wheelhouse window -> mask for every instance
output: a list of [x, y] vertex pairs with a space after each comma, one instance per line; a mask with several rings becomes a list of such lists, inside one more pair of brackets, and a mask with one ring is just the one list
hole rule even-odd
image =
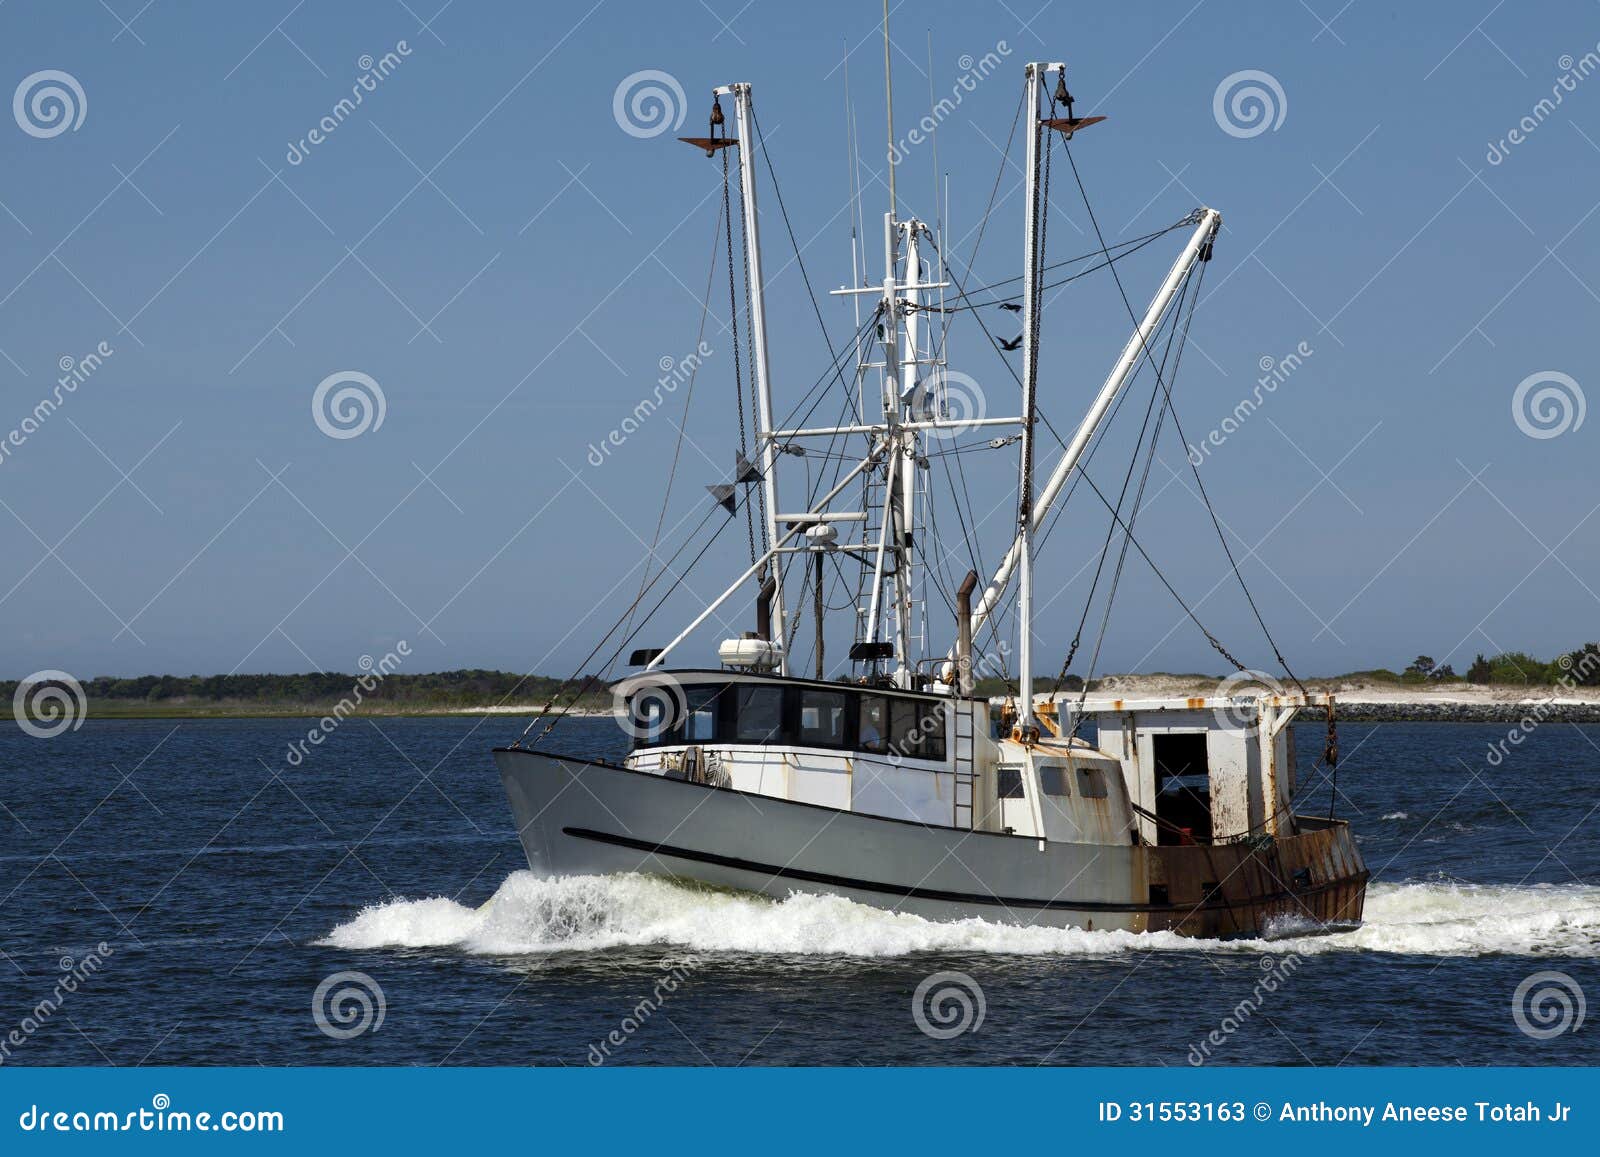
[[901, 758], [940, 760], [945, 759], [944, 704], [926, 700], [896, 698], [889, 700], [888, 752]]
[[669, 702], [657, 695], [642, 694], [631, 698], [626, 710], [632, 726], [636, 729], [638, 745], [659, 745], [669, 741], [669, 735], [673, 722]]
[[683, 741], [692, 744], [713, 742], [717, 736], [717, 710], [723, 688], [712, 686], [690, 687], [686, 693], [686, 711], [683, 729]]
[[734, 741], [744, 743], [775, 742], [783, 737], [783, 709], [784, 689], [780, 687], [746, 684], [738, 684], [737, 689], [737, 705]]
[[941, 700], [842, 686], [733, 680], [719, 683], [689, 683], [673, 698], [643, 690], [629, 697], [627, 709], [636, 726], [635, 747], [724, 744], [793, 744], [941, 762], [947, 760], [948, 705]]
[[943, 703], [922, 701], [918, 705], [918, 739], [917, 752], [920, 757], [931, 760], [944, 760], [946, 756], [945, 729], [945, 708]]
[[800, 696], [799, 740], [803, 744], [816, 744], [828, 746], [843, 746], [845, 742], [846, 710], [848, 699], [846, 692], [806, 688], [802, 688]]
[[1016, 767], [999, 767], [997, 771], [997, 794], [1000, 799], [1025, 799], [1021, 769]]
[[890, 716], [888, 700], [880, 696], [863, 696], [861, 700], [858, 744], [861, 750], [881, 754], [887, 750]]
[[1039, 776], [1042, 795], [1064, 797], [1070, 796], [1070, 784], [1066, 768], [1054, 764], [1039, 767]]
[[896, 699], [890, 701], [890, 750], [901, 757], [916, 757], [918, 745], [918, 703], [912, 700]]

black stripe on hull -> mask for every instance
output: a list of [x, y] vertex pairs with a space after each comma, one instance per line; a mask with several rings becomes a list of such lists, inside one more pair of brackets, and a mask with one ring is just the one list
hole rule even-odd
[[999, 897], [989, 894], [957, 892], [863, 880], [789, 866], [776, 866], [715, 853], [686, 849], [584, 828], [563, 827], [563, 835], [665, 857], [735, 869], [779, 878], [912, 899], [1017, 909], [1121, 913], [1187, 913], [1231, 909], [1245, 909], [1302, 899], [1351, 881], [1333, 881], [1297, 892], [1280, 891], [1237, 903], [1228, 901], [1203, 905], [1128, 903]]

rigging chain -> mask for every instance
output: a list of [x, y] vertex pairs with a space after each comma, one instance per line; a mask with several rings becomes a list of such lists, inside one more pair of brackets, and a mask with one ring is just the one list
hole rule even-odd
[[[756, 357], [757, 336], [754, 331], [754, 320], [749, 245], [744, 243], [741, 247], [742, 259], [745, 314], [749, 330], [746, 343], [747, 375], [747, 386], [750, 398], [752, 423], [755, 434], [756, 463], [759, 469], [766, 457], [761, 444]], [[762, 553], [766, 551], [769, 545], [767, 532], [765, 487], [756, 487]], [[742, 240], [747, 237], [744, 201], [742, 195], [739, 201]], [[764, 568], [758, 581], [765, 575]], [[745, 432], [741, 429], [741, 441]], [[774, 561], [774, 569], [778, 564]]]
[[[739, 315], [734, 263], [730, 177], [727, 150], [722, 150], [723, 184], [722, 212], [725, 228], [730, 310], [730, 323], [732, 346], [732, 361], [735, 380], [735, 392], [738, 420], [740, 455], [748, 461], [748, 444], [741, 372], [740, 345], [738, 322]], [[753, 516], [749, 504], [745, 503], [745, 510], [750, 561], [753, 566], [757, 557], [756, 553]]]

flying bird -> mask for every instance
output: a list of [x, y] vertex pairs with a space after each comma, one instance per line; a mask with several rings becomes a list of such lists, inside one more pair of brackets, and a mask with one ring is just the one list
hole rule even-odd
[[1007, 302], [1000, 305], [1000, 308], [1012, 312], [1020, 312], [1023, 308], [1020, 304]]
[[1014, 351], [1018, 349], [1022, 340], [1022, 335], [1018, 335], [1015, 339], [1010, 340], [1000, 339], [999, 343], [1002, 348], [1008, 351]]

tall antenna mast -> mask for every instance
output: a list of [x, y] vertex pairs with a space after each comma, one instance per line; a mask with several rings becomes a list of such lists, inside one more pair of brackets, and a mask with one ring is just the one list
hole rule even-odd
[[895, 187], [895, 147], [893, 113], [892, 80], [890, 60], [891, 50], [889, 31], [889, 1], [883, 0], [883, 28], [887, 121], [887, 137], [888, 145], [886, 156], [888, 164], [888, 182], [891, 219], [897, 214], [898, 208]]

